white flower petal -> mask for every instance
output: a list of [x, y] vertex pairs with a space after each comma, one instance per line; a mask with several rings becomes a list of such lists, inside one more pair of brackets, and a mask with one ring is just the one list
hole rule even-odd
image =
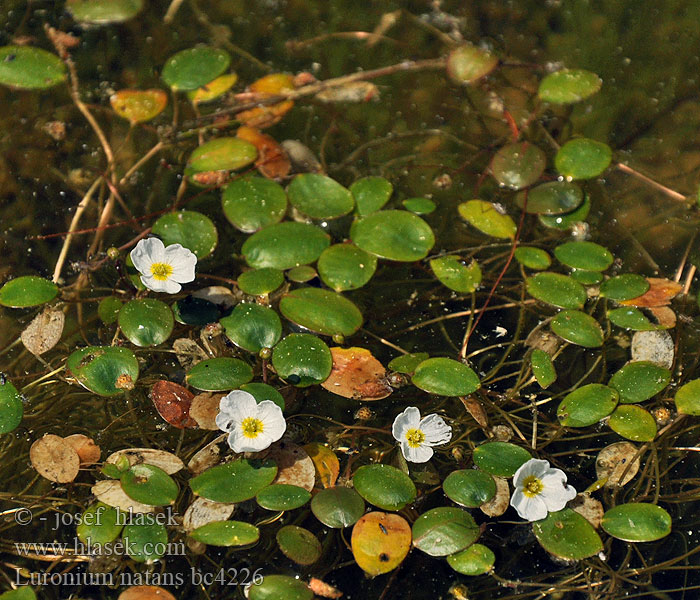
[[513, 493], [510, 500], [510, 504], [517, 512], [520, 517], [529, 521], [534, 521], [544, 519], [547, 515], [547, 507], [544, 501], [539, 495], [534, 497], [529, 497], [524, 494], [520, 488], [516, 488]]
[[396, 440], [401, 441], [404, 439], [406, 431], [413, 428], [418, 428], [420, 423], [420, 413], [418, 407], [407, 407], [403, 412], [398, 415], [395, 419], [392, 426], [392, 435]]
[[539, 479], [541, 479], [547, 472], [549, 468], [549, 462], [545, 460], [533, 459], [528, 459], [514, 474], [513, 484], [516, 489], [522, 487], [522, 481], [527, 477], [533, 475]]
[[558, 511], [564, 508], [567, 502], [576, 496], [576, 490], [571, 486], [565, 485], [566, 475], [558, 469], [553, 469], [559, 473], [552, 473], [547, 475], [542, 479], [543, 489], [539, 496], [542, 498], [550, 512]]
[[150, 267], [153, 262], [162, 262], [164, 251], [164, 244], [160, 239], [154, 237], [150, 238], [139, 240], [139, 241], [130, 254], [131, 259], [136, 269], [143, 274], [150, 273]]
[[253, 438], [248, 438], [241, 433], [237, 441], [237, 446], [239, 450], [233, 450], [237, 452], [258, 452], [267, 448], [272, 442], [263, 435], [261, 434]]
[[433, 451], [431, 447], [426, 445], [422, 445], [416, 448], [411, 447], [406, 441], [402, 441], [401, 446], [401, 450], [406, 460], [415, 463], [423, 463], [428, 461], [433, 455]]
[[432, 446], [444, 444], [450, 441], [452, 434], [452, 430], [438, 414], [430, 414], [422, 419], [419, 424], [419, 429], [424, 433], [426, 438], [425, 441], [426, 444]]
[[276, 404], [270, 400], [265, 400], [257, 405], [258, 411], [257, 416], [263, 423], [263, 431], [262, 435], [269, 438], [268, 445], [280, 439], [286, 430], [286, 423], [281, 408]]
[[173, 294], [178, 293], [181, 289], [181, 285], [171, 279], [163, 280], [159, 280], [152, 276], [142, 276], [140, 278], [143, 284], [149, 289], [153, 291]]
[[188, 249], [183, 247], [179, 244], [172, 244], [165, 249], [165, 253], [164, 262], [168, 263], [173, 268], [173, 272], [170, 277], [180, 283], [187, 283], [195, 280], [195, 268], [197, 261], [196, 255]]
[[233, 390], [220, 399], [219, 410], [229, 414], [234, 418], [241, 420], [250, 416], [254, 416], [257, 411], [257, 403], [253, 395], [242, 390]]
[[230, 432], [234, 426], [235, 422], [228, 413], [223, 412], [219, 412], [215, 418], [215, 423], [219, 429], [226, 432]]

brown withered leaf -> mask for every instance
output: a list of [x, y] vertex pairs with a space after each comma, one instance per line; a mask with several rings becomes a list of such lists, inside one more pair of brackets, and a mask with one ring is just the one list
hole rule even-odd
[[674, 281], [662, 278], [652, 278], [646, 278], [650, 285], [649, 290], [640, 296], [629, 300], [620, 301], [619, 304], [638, 307], [656, 307], [667, 306], [674, 297], [682, 291], [682, 285]]
[[290, 100], [286, 100], [279, 103], [267, 106], [261, 106], [246, 110], [241, 112], [236, 115], [238, 121], [250, 127], [261, 129], [267, 128], [279, 122], [286, 113], [293, 108], [294, 102]]
[[501, 516], [508, 509], [510, 498], [510, 493], [507, 479], [501, 477], [493, 476], [496, 483], [496, 495], [490, 500], [480, 506], [480, 510], [489, 517], [494, 517]]
[[483, 428], [488, 427], [488, 419], [487, 414], [483, 406], [478, 399], [472, 396], [468, 396], [459, 398], [466, 410], [479, 425]]
[[218, 430], [215, 420], [217, 413], [218, 415], [220, 401], [224, 394], [220, 393], [216, 394], [208, 392], [203, 392], [194, 397], [190, 406], [189, 415], [198, 425], [201, 429], [212, 430]]
[[108, 456], [105, 462], [117, 465], [122, 457], [126, 458], [130, 466], [138, 464], [149, 464], [160, 468], [168, 474], [173, 474], [184, 468], [184, 464], [180, 458], [173, 454], [163, 450], [148, 448], [128, 448], [114, 452]]
[[235, 510], [236, 505], [231, 503], [221, 503], [209, 500], [202, 497], [197, 497], [187, 509], [183, 517], [183, 526], [186, 531], [191, 531], [199, 527], [211, 522], [228, 520]]
[[289, 173], [291, 169], [291, 163], [285, 152], [275, 139], [268, 135], [262, 133], [253, 127], [243, 126], [237, 130], [236, 136], [249, 142], [257, 148], [258, 152], [258, 158], [255, 164], [261, 174], [265, 177], [271, 179], [280, 179], [286, 177]]
[[315, 483], [315, 474], [316, 470], [313, 462], [304, 448], [295, 444], [287, 442], [279, 442], [271, 447], [266, 457], [273, 459], [277, 465], [278, 469], [277, 476], [273, 483], [295, 485], [303, 488], [310, 492], [313, 488]]
[[118, 600], [177, 600], [170, 592], [163, 588], [158, 586], [144, 585], [138, 585], [136, 586], [132, 586], [126, 589], [119, 595]]
[[164, 420], [175, 427], [180, 429], [197, 427], [196, 421], [190, 417], [189, 412], [191, 404], [194, 394], [182, 386], [178, 384], [164, 380], [160, 380], [155, 383], [151, 389], [150, 397], [157, 411]]
[[47, 308], [35, 317], [22, 333], [21, 338], [23, 345], [33, 354], [38, 356], [46, 352], [55, 346], [60, 339], [63, 331], [65, 320], [65, 314], [60, 310]]
[[188, 338], [178, 338], [173, 343], [173, 349], [181, 366], [187, 371], [193, 366], [209, 357], [205, 350], [200, 347], [195, 341]]
[[307, 585], [315, 595], [332, 599], [338, 599], [342, 597], [343, 593], [333, 586], [319, 579], [312, 577]]
[[80, 464], [79, 455], [73, 447], [61, 437], [51, 434], [46, 434], [31, 445], [29, 454], [31, 463], [35, 470], [43, 477], [51, 481], [59, 483], [67, 483], [73, 481], [78, 475]]
[[386, 380], [386, 372], [382, 364], [366, 348], [353, 347], [349, 348], [333, 347], [331, 351], [333, 359], [333, 366], [330, 376], [321, 384], [326, 390], [343, 397], [366, 401], [378, 400], [389, 396], [393, 390]]
[[96, 444], [92, 438], [82, 434], [73, 434], [64, 438], [64, 441], [71, 445], [78, 454], [81, 465], [88, 465], [93, 464], [99, 461], [101, 454], [101, 448]]
[[651, 307], [648, 309], [657, 321], [660, 326], [666, 329], [669, 329], [675, 327], [677, 321], [675, 312], [667, 306], [662, 306], [660, 307]]
[[318, 100], [325, 103], [330, 103], [349, 102], [353, 103], [360, 102], [365, 102], [379, 97], [379, 91], [376, 85], [370, 82], [364, 81], [355, 81], [336, 86], [329, 87], [317, 93], [314, 97]]

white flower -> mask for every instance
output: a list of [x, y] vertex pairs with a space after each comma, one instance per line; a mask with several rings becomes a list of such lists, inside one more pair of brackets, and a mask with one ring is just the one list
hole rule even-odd
[[135, 267], [141, 274], [140, 280], [148, 288], [156, 292], [177, 293], [182, 289], [180, 284], [190, 282], [195, 279], [195, 266], [197, 262], [196, 255], [179, 244], [173, 244], [166, 247], [160, 239], [153, 237], [140, 240], [130, 254], [131, 259]]
[[220, 400], [219, 411], [215, 420], [217, 426], [222, 430], [228, 432], [228, 443], [234, 452], [255, 452], [263, 450], [282, 437], [286, 429], [286, 423], [281, 408], [271, 400], [264, 400], [258, 403], [252, 395], [242, 390], [234, 390]]
[[431, 446], [447, 443], [451, 438], [451, 429], [438, 414], [431, 414], [421, 419], [419, 409], [415, 407], [408, 407], [395, 418], [392, 427], [392, 433], [395, 439], [400, 442], [403, 455], [407, 461], [418, 463], [426, 462], [432, 457], [433, 453]]
[[563, 509], [568, 501], [574, 498], [578, 492], [571, 486], [566, 484], [567, 476], [561, 469], [551, 468], [547, 460], [530, 459], [521, 466], [515, 473], [513, 483], [515, 489], [511, 498], [510, 503], [516, 510], [521, 517], [529, 521], [544, 519], [548, 513]]

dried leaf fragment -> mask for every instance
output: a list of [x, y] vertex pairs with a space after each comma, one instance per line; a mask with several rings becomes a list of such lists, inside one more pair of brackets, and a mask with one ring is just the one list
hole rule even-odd
[[189, 413], [190, 407], [194, 394], [182, 386], [173, 382], [161, 380], [155, 383], [151, 389], [150, 397], [156, 409], [162, 418], [168, 423], [179, 429], [189, 428], [193, 428], [197, 426], [196, 421], [190, 417]]
[[333, 586], [319, 579], [312, 577], [309, 582], [308, 586], [315, 595], [332, 599], [338, 599], [342, 597], [343, 593]]
[[620, 442], [609, 445], [599, 452], [596, 461], [596, 475], [598, 480], [608, 479], [604, 484], [607, 488], [619, 485], [623, 486], [633, 479], [639, 470], [640, 462], [640, 457], [634, 458], [637, 452], [637, 447], [633, 444], [629, 442]]
[[132, 499], [123, 491], [120, 481], [112, 479], [98, 481], [91, 489], [92, 494], [100, 501], [108, 505], [119, 509], [126, 512], [143, 513], [150, 513], [154, 511], [156, 507], [143, 504]]
[[682, 291], [683, 287], [681, 284], [664, 278], [653, 278], [649, 277], [647, 280], [651, 287], [642, 295], [632, 299], [620, 301], [619, 304], [638, 307], [656, 307], [667, 306], [674, 297]]
[[62, 438], [53, 434], [46, 434], [41, 438], [35, 441], [30, 448], [30, 461], [35, 470], [43, 477], [51, 481], [59, 483], [67, 483], [73, 481], [78, 475], [80, 464], [80, 457], [74, 448]]
[[143, 585], [129, 587], [119, 595], [118, 600], [176, 600], [172, 594], [163, 588], [158, 586]]
[[106, 462], [117, 465], [121, 457], [125, 457], [128, 461], [130, 466], [138, 464], [149, 464], [160, 468], [170, 475], [175, 473], [184, 468], [184, 462], [172, 453], [162, 450], [146, 448], [130, 448], [117, 451], [107, 457]]
[[28, 351], [37, 356], [38, 356], [48, 351], [56, 345], [60, 339], [63, 331], [65, 320], [65, 314], [60, 310], [47, 308], [35, 317], [22, 333], [21, 338], [23, 344]]
[[183, 517], [183, 526], [186, 531], [191, 531], [210, 522], [228, 520], [235, 510], [235, 504], [215, 502], [198, 496], [187, 509]]
[[315, 483], [315, 469], [314, 464], [304, 448], [295, 444], [286, 442], [281, 442], [271, 448], [267, 456], [275, 461], [278, 467], [278, 473], [274, 483], [295, 485], [303, 488], [310, 492], [313, 488]]
[[197, 424], [201, 429], [212, 430], [218, 430], [215, 419], [219, 411], [220, 400], [225, 394], [219, 393], [203, 392], [194, 397], [190, 406], [189, 415]]
[[382, 399], [390, 395], [393, 389], [386, 380], [386, 372], [382, 364], [367, 349], [355, 347], [347, 348], [333, 347], [331, 351], [333, 359], [333, 367], [330, 375], [321, 385], [327, 390], [335, 394], [348, 398], [367, 401]]
[[78, 454], [81, 466], [93, 464], [99, 461], [101, 454], [101, 448], [96, 444], [92, 438], [82, 434], [73, 434], [64, 438], [64, 441], [71, 445]]

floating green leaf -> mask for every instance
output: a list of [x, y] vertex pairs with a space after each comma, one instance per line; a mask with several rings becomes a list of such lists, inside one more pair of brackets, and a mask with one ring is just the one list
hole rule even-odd
[[292, 282], [301, 283], [305, 283], [314, 279], [317, 275], [316, 271], [313, 267], [306, 265], [295, 267], [287, 271], [287, 278]]
[[593, 242], [582, 241], [565, 243], [558, 246], [554, 249], [554, 253], [557, 259], [564, 264], [572, 268], [593, 271], [602, 271], [608, 268], [613, 262], [613, 256], [607, 249]]
[[601, 273], [597, 271], [584, 270], [576, 269], [572, 269], [570, 275], [572, 279], [583, 285], [594, 285], [599, 283], [604, 279]]
[[285, 402], [283, 396], [273, 387], [267, 384], [259, 382], [252, 382], [240, 386], [240, 389], [253, 395], [257, 403], [259, 403], [265, 400], [270, 400], [279, 406], [283, 411], [285, 408]]
[[412, 529], [414, 546], [432, 556], [446, 556], [460, 551], [470, 545], [478, 538], [479, 528], [469, 513], [462, 509], [451, 507], [439, 507], [430, 510], [419, 516], [414, 523]]
[[419, 352], [421, 353], [411, 353], [400, 356], [393, 359], [389, 362], [388, 367], [389, 369], [399, 373], [411, 374], [414, 373], [419, 364], [420, 364], [429, 358], [429, 353]]
[[619, 327], [636, 331], [648, 331], [661, 329], [661, 327], [652, 323], [644, 314], [642, 311], [634, 307], [621, 307], [608, 311], [608, 317], [612, 323]]
[[318, 337], [308, 334], [291, 334], [278, 343], [273, 350], [272, 363], [278, 375], [282, 378], [299, 387], [305, 387], [325, 381], [330, 374], [333, 363], [331, 352], [327, 345]]
[[281, 339], [282, 327], [280, 319], [276, 312], [270, 308], [252, 303], [241, 303], [235, 306], [230, 315], [221, 319], [220, 323], [224, 328], [226, 336], [238, 346], [250, 352], [258, 353], [262, 348], [271, 348]]
[[257, 296], [268, 294], [281, 286], [284, 281], [284, 275], [281, 270], [268, 267], [250, 270], [240, 274], [237, 281], [239, 287], [244, 293]]
[[108, 325], [116, 322], [123, 303], [120, 299], [114, 296], [108, 296], [103, 298], [98, 305], [98, 314], [103, 323]]
[[314, 563], [320, 558], [322, 551], [321, 544], [316, 536], [309, 530], [293, 525], [286, 525], [279, 529], [276, 535], [276, 539], [281, 551], [286, 557], [298, 564], [305, 565], [309, 565]]
[[74, 378], [84, 387], [101, 396], [113, 396], [133, 388], [139, 373], [139, 367], [135, 356], [129, 349], [121, 347], [106, 347], [91, 346], [74, 351], [67, 359], [67, 367]]
[[593, 527], [583, 516], [568, 508], [562, 510], [549, 513], [546, 518], [533, 523], [533, 531], [537, 539], [544, 549], [555, 556], [569, 560], [580, 560], [597, 554], [602, 551], [603, 547], [601, 539]]
[[199, 542], [209, 545], [227, 547], [244, 546], [256, 543], [260, 535], [260, 530], [255, 526], [249, 523], [238, 521], [213, 521], [199, 527], [190, 532], [190, 537]]
[[474, 543], [466, 549], [451, 555], [447, 557], [448, 564], [456, 571], [462, 574], [472, 576], [476, 576], [487, 573], [492, 569], [495, 562], [495, 554], [487, 547], [478, 543]]
[[328, 176], [314, 173], [305, 173], [296, 175], [286, 190], [290, 203], [303, 214], [316, 219], [330, 219], [339, 217], [352, 211], [355, 203], [352, 192]]
[[540, 178], [546, 166], [546, 156], [540, 148], [528, 142], [517, 142], [503, 147], [495, 154], [491, 163], [491, 172], [500, 185], [516, 190], [530, 186]]
[[325, 525], [332, 528], [344, 528], [354, 524], [364, 513], [365, 505], [363, 499], [354, 489], [341, 486], [336, 486], [322, 490], [312, 497], [311, 508], [314, 515]]
[[20, 424], [23, 416], [23, 405], [22, 398], [15, 386], [7, 379], [5, 375], [0, 373], [0, 434], [11, 432]]
[[502, 214], [492, 203], [481, 200], [475, 199], [463, 203], [458, 206], [459, 215], [480, 231], [488, 235], [499, 238], [508, 238], [512, 239], [515, 235], [517, 228], [511, 217], [506, 214]]
[[160, 559], [165, 553], [167, 549], [168, 535], [165, 526], [158, 522], [157, 517], [151, 514], [144, 514], [141, 518], [125, 525], [122, 532], [123, 542], [129, 556], [133, 561], [150, 563]]
[[143, 463], [135, 464], [121, 474], [120, 480], [123, 491], [132, 499], [143, 504], [154, 506], [161, 506], [173, 504], [179, 491], [178, 485], [167, 473], [157, 466]]
[[172, 311], [168, 305], [159, 300], [148, 298], [132, 300], [123, 305], [119, 313], [118, 322], [123, 333], [134, 345], [142, 347], [156, 346], [164, 342], [169, 338], [174, 326], [174, 319]]
[[447, 72], [451, 79], [457, 83], [467, 85], [487, 75], [497, 67], [499, 61], [498, 58], [489, 52], [476, 46], [467, 43], [459, 46], [452, 51], [448, 56], [446, 66]]
[[9, 590], [0, 594], [0, 600], [37, 600], [37, 597], [33, 589], [27, 584], [23, 584], [18, 587], [14, 589]]
[[81, 514], [79, 523], [76, 528], [76, 535], [83, 544], [89, 544], [93, 547], [103, 546], [117, 539], [122, 530], [125, 520], [124, 515], [120, 515], [118, 509], [107, 505], [101, 502], [96, 502]]
[[670, 534], [672, 522], [671, 518], [667, 511], [657, 505], [646, 503], [627, 503], [612, 508], [605, 513], [602, 520], [602, 528], [609, 534], [615, 538], [630, 542], [647, 542], [660, 539]]
[[152, 229], [152, 233], [160, 237], [166, 246], [177, 243], [190, 250], [200, 259], [207, 257], [213, 252], [217, 244], [218, 238], [216, 227], [209, 217], [197, 212], [183, 210], [164, 215], [155, 222]]
[[270, 267], [283, 270], [316, 261], [324, 250], [330, 245], [330, 238], [323, 230], [310, 224], [293, 222], [284, 222], [271, 225], [252, 235], [242, 246], [242, 252], [248, 264], [254, 268]]
[[582, 285], [571, 278], [561, 274], [549, 272], [542, 272], [534, 275], [526, 279], [526, 286], [528, 293], [537, 299], [562, 308], [582, 308], [587, 298], [586, 292]]
[[363, 317], [359, 310], [351, 301], [337, 293], [313, 287], [307, 287], [294, 290], [282, 298], [280, 302], [280, 312], [289, 320], [312, 331], [331, 336], [338, 334], [349, 336], [355, 333], [362, 325]]
[[481, 283], [482, 275], [481, 269], [476, 261], [472, 261], [469, 265], [465, 265], [458, 256], [451, 255], [445, 256], [430, 260], [430, 266], [439, 281], [452, 290], [461, 293], [471, 293], [475, 291]]
[[365, 216], [381, 209], [388, 201], [393, 191], [393, 187], [391, 183], [383, 177], [373, 176], [368, 176], [355, 181], [349, 188], [355, 199], [358, 215]]
[[573, 183], [562, 181], [554, 181], [552, 182], [544, 183], [528, 190], [522, 191], [517, 194], [515, 200], [517, 205], [531, 214], [548, 215], [560, 215], [571, 212], [581, 205], [584, 199], [583, 193], [580, 187]]
[[492, 475], [500, 477], [512, 477], [520, 466], [532, 458], [529, 452], [523, 448], [512, 443], [495, 441], [485, 443], [474, 449], [473, 458], [476, 465], [483, 471]]
[[59, 57], [42, 49], [29, 46], [5, 46], [0, 48], [0, 84], [20, 89], [45, 89], [63, 82], [66, 78], [66, 67]]
[[685, 384], [676, 392], [675, 399], [676, 406], [679, 413], [691, 415], [700, 415], [700, 379], [696, 379]]
[[492, 476], [484, 472], [471, 469], [469, 470], [462, 470], [452, 471], [443, 482], [443, 489], [446, 496], [459, 505], [472, 508], [478, 507], [495, 496], [496, 492], [496, 483]]
[[559, 149], [555, 157], [555, 166], [558, 172], [568, 180], [577, 179], [588, 179], [600, 176], [609, 167], [612, 157], [612, 151], [608, 145], [588, 138], [578, 138], [567, 142]]
[[369, 253], [385, 259], [406, 262], [412, 262], [424, 258], [435, 243], [433, 232], [426, 222], [414, 214], [407, 211], [395, 210], [388, 210], [373, 213], [353, 223], [350, 232], [350, 236], [355, 245]]
[[210, 468], [189, 481], [190, 487], [195, 494], [216, 502], [233, 503], [242, 502], [256, 496], [259, 491], [271, 484], [277, 474], [277, 466], [272, 460], [248, 459], [242, 458], [228, 463]]
[[556, 380], [557, 376], [556, 371], [552, 362], [551, 357], [547, 353], [540, 349], [534, 349], [530, 357], [532, 370], [535, 377], [539, 385], [544, 389], [550, 386]]
[[463, 363], [447, 358], [432, 358], [424, 361], [418, 365], [412, 378], [412, 382], [417, 387], [427, 392], [445, 396], [465, 396], [474, 392], [480, 387], [480, 382], [478, 377], [472, 369]]
[[524, 267], [536, 270], [543, 270], [549, 268], [552, 261], [550, 255], [544, 250], [539, 248], [523, 246], [519, 246], [515, 251], [514, 256]]
[[602, 84], [602, 80], [594, 73], [581, 69], [564, 69], [548, 75], [541, 81], [538, 92], [540, 99], [546, 102], [561, 104], [575, 103], [585, 99], [598, 92]]
[[66, 7], [77, 22], [101, 25], [124, 22], [136, 16], [143, 9], [143, 0], [67, 0]]
[[611, 429], [623, 437], [630, 440], [644, 442], [651, 441], [656, 437], [657, 429], [655, 418], [648, 411], [637, 405], [619, 405], [610, 416], [608, 423]]
[[292, 510], [304, 505], [311, 499], [311, 494], [305, 489], [296, 485], [282, 484], [275, 484], [267, 487], [260, 491], [256, 496], [257, 503], [264, 509], [277, 511]]
[[222, 195], [222, 207], [224, 214], [231, 224], [243, 232], [251, 233], [281, 221], [285, 214], [287, 207], [287, 197], [283, 188], [277, 183], [269, 179], [258, 177], [242, 177], [229, 184]]
[[223, 73], [228, 67], [230, 63], [230, 56], [226, 51], [216, 48], [205, 46], [201, 46], [180, 51], [167, 60], [162, 72], [162, 78], [174, 91], [183, 91], [194, 90], [209, 83]]
[[557, 415], [562, 425], [570, 427], [585, 427], [596, 423], [613, 412], [618, 403], [619, 396], [617, 390], [608, 386], [600, 384], [587, 384], [567, 394], [558, 407]]
[[636, 361], [629, 363], [615, 373], [608, 384], [619, 392], [621, 403], [632, 403], [641, 402], [652, 397], [661, 391], [670, 383], [671, 371], [652, 362], [642, 361]]
[[252, 368], [242, 360], [230, 357], [218, 357], [199, 362], [190, 369], [186, 376], [187, 383], [197, 389], [205, 391], [226, 391], [235, 389], [252, 380], [253, 376]]
[[585, 195], [583, 203], [579, 207], [572, 211], [567, 213], [549, 216], [542, 214], [538, 215], [539, 221], [547, 227], [565, 231], [577, 224], [585, 220], [590, 212], [591, 204], [589, 196]]
[[314, 594], [304, 582], [289, 576], [283, 575], [266, 575], [261, 582], [250, 586], [248, 600], [313, 600]]
[[405, 209], [417, 214], [430, 214], [435, 211], [437, 205], [433, 200], [417, 197], [419, 198], [411, 198], [403, 200], [402, 203]]
[[627, 273], [613, 277], [605, 281], [600, 287], [600, 295], [617, 301], [628, 300], [642, 295], [649, 289], [650, 285], [648, 280], [643, 276], [636, 274]]
[[353, 475], [353, 487], [367, 502], [385, 510], [398, 511], [414, 501], [416, 497], [416, 489], [412, 480], [404, 473], [398, 469], [386, 464], [376, 464], [361, 466]]
[[604, 339], [604, 334], [602, 329], [598, 322], [589, 315], [581, 311], [571, 310], [564, 310], [555, 316], [550, 325], [553, 332], [566, 341], [578, 345], [591, 348], [602, 346]]
[[198, 173], [214, 171], [224, 171], [240, 169], [254, 162], [257, 157], [257, 150], [254, 145], [242, 139], [235, 137], [220, 137], [204, 143], [192, 152], [185, 169], [185, 175], [189, 177]]
[[320, 277], [326, 285], [338, 292], [360, 288], [370, 281], [376, 270], [377, 264], [377, 258], [351, 244], [336, 244], [325, 249], [319, 258], [317, 266]]
[[58, 293], [58, 288], [56, 284], [46, 279], [35, 276], [21, 276], [6, 282], [0, 289], [0, 305], [15, 308], [23, 308], [41, 305], [54, 299]]

